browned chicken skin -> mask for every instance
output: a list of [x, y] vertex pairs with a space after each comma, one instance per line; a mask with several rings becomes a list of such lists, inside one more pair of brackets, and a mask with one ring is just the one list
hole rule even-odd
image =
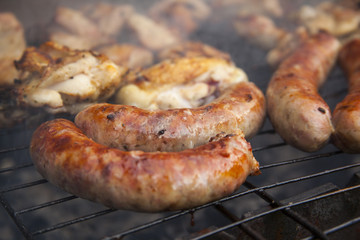
[[156, 22], [151, 18], [144, 15], [137, 13], [133, 13], [128, 19], [127, 24], [134, 33], [139, 42], [145, 47], [153, 51], [157, 51], [170, 46], [176, 44], [180, 42], [180, 38], [175, 34], [167, 27]]
[[16, 67], [21, 73], [19, 80], [21, 83], [16, 87], [17, 95], [17, 99], [21, 105], [36, 107], [44, 107], [51, 112], [65, 112], [76, 113], [85, 106], [98, 101], [103, 101], [112, 96], [121, 83], [121, 77], [127, 70], [127, 68], [118, 66], [103, 55], [99, 55], [89, 51], [72, 50], [64, 46], [50, 42], [42, 44], [39, 48], [31, 47], [27, 48], [20, 60], [16, 62]]
[[205, 21], [209, 16], [211, 12], [210, 7], [202, 0], [161, 0], [163, 1], [156, 2], [150, 9], [148, 14], [151, 18], [172, 30], [176, 35], [185, 38], [190, 34], [197, 30], [203, 21]]
[[211, 46], [201, 42], [193, 41], [184, 41], [184, 42], [177, 44], [174, 45], [164, 49], [157, 54], [157, 57], [159, 61], [170, 59], [180, 58], [187, 57], [189, 58], [194, 57], [204, 57], [221, 58], [226, 60], [230, 62], [232, 61], [231, 56], [227, 53], [221, 51]]
[[240, 13], [236, 15], [236, 16], [233, 22], [234, 30], [235, 28], [236, 33], [252, 42], [254, 44], [266, 50], [274, 49], [280, 41], [288, 35], [286, 31], [276, 26], [272, 19], [263, 15], [252, 14], [246, 13]]
[[314, 34], [320, 31], [326, 31], [336, 36], [343, 36], [355, 31], [358, 29], [360, 22], [360, 13], [352, 8], [345, 7], [339, 4], [334, 3], [329, 1], [325, 1], [316, 6], [305, 5], [301, 7], [297, 15], [298, 21], [307, 28], [310, 34]]
[[150, 65], [154, 62], [154, 54], [149, 50], [142, 47], [137, 46], [133, 44], [111, 44], [113, 45], [108, 45], [95, 49], [99, 52], [105, 55], [115, 63], [118, 65], [128, 67], [133, 69], [146, 67]]

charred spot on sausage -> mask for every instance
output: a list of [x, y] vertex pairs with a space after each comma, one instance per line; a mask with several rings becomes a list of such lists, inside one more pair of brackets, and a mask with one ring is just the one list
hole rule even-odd
[[105, 178], [109, 177], [112, 171], [111, 168], [112, 170], [112, 164], [109, 164], [107, 165], [103, 168], [101, 172], [102, 176], [106, 177]]
[[135, 83], [148, 82], [149, 82], [149, 80], [146, 76], [140, 75], [136, 77], [135, 82]]
[[251, 94], [247, 94], [246, 97], [246, 102], [249, 102], [253, 100], [253, 98]]
[[213, 107], [214, 106], [206, 106], [205, 109], [206, 111], [210, 111]]
[[326, 112], [326, 110], [324, 108], [320, 107], [319, 106], [318, 111], [321, 112], [323, 114], [327, 113]]
[[284, 78], [291, 78], [295, 76], [295, 74], [291, 72], [289, 73], [284, 75], [280, 77], [279, 78], [279, 79]]
[[113, 114], [108, 114], [107, 117], [108, 120], [113, 121], [114, 121], [115, 117], [115, 115]]
[[160, 130], [157, 134], [159, 136], [163, 135], [165, 133], [166, 129], [164, 129]]
[[55, 60], [55, 64], [59, 64], [64, 60], [62, 58], [58, 58]]
[[226, 138], [230, 138], [236, 136], [236, 134], [230, 133], [232, 134], [228, 134], [224, 137]]

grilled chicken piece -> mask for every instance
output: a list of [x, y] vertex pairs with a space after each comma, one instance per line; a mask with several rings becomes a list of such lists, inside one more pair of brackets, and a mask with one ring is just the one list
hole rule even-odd
[[66, 32], [62, 31], [55, 31], [51, 33], [49, 39], [53, 42], [69, 47], [73, 49], [85, 50], [92, 49], [96, 46], [101, 45], [98, 39], [96, 38], [90, 38], [85, 36], [81, 36]]
[[156, 51], [178, 43], [180, 40], [171, 30], [164, 26], [156, 22], [147, 16], [135, 13], [129, 17], [127, 22], [129, 27], [133, 30], [139, 41], [142, 45], [151, 50], [155, 50]]
[[162, 24], [166, 26], [170, 29], [175, 30], [177, 34], [185, 37], [195, 31], [203, 21], [207, 19], [211, 11], [208, 5], [201, 0], [163, 0], [154, 4], [149, 11], [149, 16], [157, 22]]
[[6, 86], [10, 86], [14, 85], [14, 79], [18, 78], [18, 73], [14, 65], [14, 60], [18, 60], [21, 56], [26, 47], [26, 42], [24, 34], [24, 30], [22, 24], [18, 20], [14, 14], [10, 13], [0, 13], [0, 88]]
[[16, 67], [21, 73], [19, 80], [22, 82], [16, 89], [18, 102], [23, 105], [34, 107], [45, 107], [50, 113], [63, 112], [76, 113], [84, 107], [92, 103], [104, 101], [109, 98], [122, 83], [121, 76], [128, 70], [124, 67], [118, 66], [110, 60], [105, 55], [98, 55], [93, 52], [89, 51], [72, 50], [64, 46], [51, 42], [46, 42], [38, 48], [28, 47], [19, 61], [15, 62]]
[[180, 43], [165, 49], [159, 52], [157, 57], [159, 61], [165, 60], [168, 59], [173, 59], [185, 57], [212, 57], [224, 59], [230, 62], [232, 61], [231, 56], [227, 53], [221, 51], [209, 45], [205, 44], [201, 42], [189, 41], [181, 43]]
[[101, 37], [101, 33], [96, 24], [79, 11], [69, 8], [63, 7], [59, 7], [56, 11], [55, 19], [56, 23], [57, 23], [65, 28], [70, 32], [77, 35], [83, 36], [94, 37], [94, 38]]
[[132, 72], [127, 75], [127, 82], [131, 84], [126, 85], [120, 89], [116, 96], [116, 102], [122, 104], [135, 106], [146, 109], [153, 109], [186, 108], [197, 107], [213, 100], [220, 91], [229, 86], [238, 82], [247, 81], [247, 76], [242, 70], [237, 68], [231, 63], [223, 59], [199, 57], [181, 58], [163, 61], [151, 67], [138, 72]]
[[347, 7], [351, 9], [357, 9], [357, 11], [360, 7], [360, 0], [338, 0], [335, 2], [342, 6]]
[[18, 107], [12, 96], [12, 90], [19, 76], [19, 73], [15, 67], [14, 61], [20, 59], [22, 54], [26, 47], [26, 42], [23, 27], [14, 14], [10, 13], [0, 13], [0, 128], [10, 127], [30, 117], [29, 115], [25, 110]]
[[211, 4], [213, 11], [220, 11], [220, 16], [232, 16], [237, 15], [239, 11], [243, 13], [250, 14], [255, 14], [266, 15], [274, 17], [281, 17], [283, 14], [283, 9], [279, 1], [280, 0], [212, 0], [210, 4]]
[[324, 30], [336, 36], [342, 36], [350, 33], [358, 29], [360, 21], [360, 13], [352, 9], [344, 7], [340, 5], [334, 3], [328, 2], [324, 2], [314, 7], [307, 5], [302, 6], [300, 10], [297, 15], [297, 19], [301, 22], [300, 23], [307, 27], [308, 31], [312, 34], [314, 34], [322, 30]]
[[79, 49], [83, 50], [91, 49], [99, 45], [111, 42], [112, 40], [108, 35], [104, 34], [97, 25], [97, 24], [87, 17], [80, 11], [69, 8], [64, 7], [60, 7], [56, 9], [55, 19], [56, 26], [50, 30], [49, 39], [54, 42], [64, 45], [73, 49]]
[[256, 45], [266, 50], [269, 50], [277, 46], [277, 44], [285, 38], [288, 37], [288, 33], [284, 30], [276, 26], [273, 21], [269, 18], [263, 15], [239, 13], [236, 17], [233, 23], [236, 32], [242, 37], [247, 39]]
[[121, 31], [124, 25], [126, 20], [134, 11], [133, 6], [125, 4], [123, 5], [118, 5], [106, 3], [102, 3], [90, 4], [86, 5], [81, 11], [83, 14], [93, 21], [101, 32], [107, 36], [117, 36]]
[[131, 44], [114, 44], [99, 48], [97, 51], [105, 55], [117, 64], [121, 66], [125, 66], [131, 68], [140, 68], [148, 66], [153, 63], [154, 59], [153, 53], [145, 48], [141, 47]]
[[309, 35], [305, 27], [300, 26], [302, 27], [298, 27], [294, 33], [290, 33], [288, 34], [283, 38], [279, 41], [275, 48], [271, 49], [267, 54], [267, 61], [269, 65], [275, 68], [285, 59], [289, 56], [304, 42], [309, 38]]

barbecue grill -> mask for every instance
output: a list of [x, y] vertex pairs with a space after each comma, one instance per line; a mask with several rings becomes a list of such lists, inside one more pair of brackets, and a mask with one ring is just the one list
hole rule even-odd
[[[30, 137], [38, 124], [23, 124], [10, 128], [0, 130], [0, 204], [0, 232], [3, 239], [184, 239], [358, 239], [360, 232], [360, 154], [346, 154], [329, 144], [316, 153], [306, 153], [287, 145], [273, 129], [267, 118], [263, 127], [251, 141], [254, 153], [261, 166], [262, 175], [249, 177], [240, 189], [228, 197], [189, 210], [151, 214], [111, 209], [69, 194], [55, 187], [40, 176], [33, 165], [28, 152]], [[245, 70], [250, 80], [256, 83], [264, 92], [273, 70], [265, 62], [265, 52], [225, 28], [215, 29], [205, 26], [190, 37], [209, 44], [230, 54], [237, 65]], [[335, 67], [321, 90], [321, 94], [332, 109], [346, 95], [347, 89], [345, 77], [339, 67]], [[5, 1], [5, 7], [14, 7]], [[37, 44], [36, 38], [29, 44]], [[30, 36], [39, 35], [31, 32]]]

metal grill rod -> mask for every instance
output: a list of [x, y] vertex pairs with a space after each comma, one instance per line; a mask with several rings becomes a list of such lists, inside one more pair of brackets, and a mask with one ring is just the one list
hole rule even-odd
[[32, 232], [31, 235], [34, 236], [42, 234], [68, 226], [76, 223], [81, 222], [94, 218], [110, 213], [116, 211], [115, 209], [108, 209], [101, 211], [87, 215], [77, 218], [73, 219], [73, 220], [60, 223], [47, 228], [42, 229]]
[[[283, 210], [284, 214], [289, 217], [303, 226], [308, 230], [314, 235], [319, 238], [325, 240], [329, 238], [317, 227], [306, 219], [296, 212], [289, 208], [287, 208]], [[268, 193], [262, 190], [256, 192], [256, 194], [269, 203], [272, 208], [275, 208], [283, 206], [283, 205]], [[247, 180], [244, 184], [244, 186], [248, 187], [250, 189], [258, 188]]]
[[0, 154], [5, 153], [17, 151], [28, 149], [30, 147], [27, 145], [25, 146], [19, 146], [10, 148], [0, 149]]
[[[323, 232], [326, 233], [328, 235], [329, 235], [338, 231], [347, 227], [351, 226], [355, 224], [360, 223], [360, 217], [356, 217], [358, 218], [355, 218], [351, 220], [337, 226], [333, 228], [329, 229]], [[303, 240], [311, 240], [316, 238], [314, 236], [310, 236], [310, 237], [302, 239]]]
[[285, 209], [293, 207], [312, 202], [319, 200], [349, 191], [360, 189], [360, 185], [356, 185], [358, 186], [355, 186], [339, 190], [308, 199], [294, 203], [292, 203], [269, 210], [242, 220], [233, 223], [217, 229], [210, 232], [206, 233], [201, 236], [195, 238], [192, 240], [197, 240], [204, 239], [206, 238], [235, 227], [241, 224], [251, 221], [269, 214], [281, 211]]
[[43, 184], [49, 182], [45, 179], [41, 179], [39, 180], [38, 180], [31, 182], [23, 184], [12, 186], [5, 188], [4, 188], [0, 190], [0, 194], [2, 194], [4, 193], [13, 191], [21, 189], [38, 185]]
[[260, 165], [260, 169], [266, 169], [280, 166], [292, 164], [306, 161], [319, 159], [320, 158], [329, 157], [337, 155], [343, 153], [342, 151], [337, 151], [333, 152], [330, 152], [321, 154], [313, 155], [308, 156], [300, 158], [292, 159], [285, 161], [284, 161], [277, 163], [269, 164], [261, 166]]
[[30, 234], [22, 220], [16, 215], [14, 210], [11, 206], [9, 202], [7, 201], [3, 195], [4, 194], [0, 194], [0, 202], [3, 206], [9, 215], [13, 220], [19, 229], [26, 239], [31, 240], [33, 239], [32, 235]]
[[[254, 230], [250, 227], [245, 224], [242, 224], [238, 225], [238, 227], [243, 230], [243, 231], [254, 239], [257, 240], [266, 240], [263, 236]], [[227, 209], [222, 205], [216, 205], [215, 208], [228, 218], [233, 222], [236, 222], [242, 220], [233, 214]]]
[[261, 147], [253, 148], [253, 152], [264, 150], [277, 147], [286, 146], [286, 143], [284, 142], [280, 142], [282, 143], [278, 143], [265, 146]]
[[0, 169], [0, 174], [7, 172], [13, 171], [29, 167], [33, 166], [33, 163], [23, 163], [25, 164], [16, 165], [18, 166], [11, 167]]
[[48, 202], [41, 204], [28, 208], [16, 211], [15, 214], [19, 214], [18, 215], [27, 213], [33, 211], [38, 210], [43, 208], [52, 206], [58, 204], [66, 202], [71, 200], [79, 198], [78, 197], [73, 195], [71, 196], [65, 197], [63, 198]]

